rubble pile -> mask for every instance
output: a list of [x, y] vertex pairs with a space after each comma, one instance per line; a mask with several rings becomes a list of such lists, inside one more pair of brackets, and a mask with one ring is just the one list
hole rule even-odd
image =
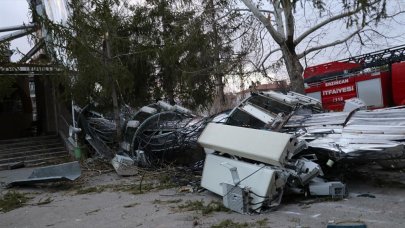
[[[316, 196], [330, 196], [334, 198], [342, 198], [348, 193], [345, 184], [333, 178], [331, 170], [339, 172], [338, 165], [372, 162], [377, 162], [386, 167], [400, 168], [402, 163], [397, 161], [404, 159], [405, 123], [405, 106], [375, 110], [366, 110], [363, 102], [352, 100], [348, 101], [344, 112], [324, 112], [319, 101], [310, 97], [291, 92], [285, 94], [274, 92], [267, 93], [254, 93], [229, 112], [220, 114], [212, 118], [204, 118], [193, 115], [191, 111], [177, 105], [171, 105], [161, 101], [143, 107], [125, 121], [124, 140], [120, 143], [119, 156], [111, 160], [118, 173], [128, 173], [125, 167], [132, 166], [155, 167], [168, 162], [191, 163], [203, 158], [202, 146], [206, 154], [202, 172], [201, 186], [210, 191], [222, 196], [224, 205], [234, 211], [241, 213], [259, 212], [264, 209], [277, 207], [285, 193], [302, 194]], [[93, 113], [85, 118], [80, 118], [88, 142], [99, 154], [109, 156], [113, 149], [109, 148], [112, 125], [110, 120], [102, 120]]]

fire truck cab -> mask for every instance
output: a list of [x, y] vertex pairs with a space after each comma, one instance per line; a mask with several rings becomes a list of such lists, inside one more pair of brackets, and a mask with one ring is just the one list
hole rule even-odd
[[369, 109], [373, 109], [392, 106], [405, 105], [405, 45], [350, 58], [309, 67], [305, 69], [304, 73], [305, 91], [308, 95], [321, 101], [324, 109], [335, 111], [342, 111], [346, 100], [350, 98], [357, 97], [365, 102]]

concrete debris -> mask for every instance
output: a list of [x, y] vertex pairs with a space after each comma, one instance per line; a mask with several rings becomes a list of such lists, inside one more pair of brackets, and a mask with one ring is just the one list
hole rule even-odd
[[39, 183], [43, 183], [63, 181], [73, 181], [80, 177], [81, 173], [80, 164], [76, 161], [72, 162], [61, 164], [43, 167], [35, 169], [32, 172], [26, 179], [13, 180], [6, 184], [6, 187], [11, 187], [21, 185], [27, 185]]

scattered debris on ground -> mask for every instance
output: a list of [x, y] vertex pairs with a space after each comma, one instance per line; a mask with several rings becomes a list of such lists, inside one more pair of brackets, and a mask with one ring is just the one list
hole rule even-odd
[[119, 155], [117, 154], [111, 161], [112, 165], [119, 176], [130, 176], [135, 175], [139, 172], [134, 164], [134, 162], [129, 156]]
[[40, 199], [35, 205], [39, 206], [42, 205], [50, 204], [53, 200], [52, 201], [51, 197], [48, 197], [44, 199]]
[[182, 202], [182, 199], [168, 200], [162, 200], [156, 199], [151, 203], [155, 204], [159, 204], [163, 205], [170, 204], [174, 204]]
[[187, 201], [183, 204], [179, 204], [177, 209], [181, 212], [182, 211], [196, 211], [201, 212], [202, 215], [206, 215], [210, 214], [214, 212], [227, 212], [230, 210], [228, 209], [222, 205], [222, 202], [214, 201], [209, 202], [206, 206], [203, 201]]
[[24, 185], [40, 183], [54, 182], [67, 181], [73, 181], [80, 177], [81, 173], [80, 164], [76, 161], [72, 162], [55, 165], [37, 168], [33, 170], [31, 174], [25, 179], [13, 180], [5, 185], [9, 187], [20, 185]]
[[[343, 112], [324, 112], [319, 101], [310, 97], [292, 92], [286, 94], [275, 92], [267, 93], [254, 93], [229, 112], [210, 117], [199, 117], [186, 108], [161, 101], [144, 106], [135, 111], [126, 106], [122, 111], [124, 138], [122, 142], [117, 142], [114, 136], [116, 127], [114, 121], [93, 110], [92, 104], [82, 108], [75, 106], [79, 127], [83, 130], [84, 138], [96, 156], [109, 160], [117, 173], [122, 176], [139, 175], [141, 179], [138, 184], [139, 188], [133, 186], [120, 188], [102, 187], [117, 190], [128, 190], [135, 194], [168, 187], [179, 186], [179, 192], [191, 192], [200, 191], [200, 177], [202, 187], [222, 197], [224, 207], [240, 213], [259, 213], [264, 210], [278, 208], [285, 194], [291, 194], [341, 199], [348, 195], [347, 186], [343, 183], [345, 175], [361, 164], [379, 164], [384, 167], [395, 168], [403, 167], [400, 159], [404, 159], [405, 149], [404, 141], [405, 107], [398, 107], [375, 110], [365, 110], [364, 102], [349, 99]], [[180, 167], [186, 167], [185, 171], [192, 175], [185, 178], [176, 176], [176, 171], [163, 174], [157, 170], [168, 163]], [[145, 173], [157, 171], [160, 176], [160, 185], [143, 179]], [[84, 193], [104, 191], [99, 187], [77, 190]]]
[[131, 203], [131, 204], [124, 205], [124, 208], [129, 208], [134, 207], [140, 204], [136, 202], [135, 203]]
[[[106, 172], [100, 172], [93, 170], [82, 170], [82, 176], [73, 182], [49, 183], [38, 184], [34, 186], [16, 187], [12, 189], [30, 198], [22, 207], [8, 212], [1, 212], [0, 227], [22, 227], [29, 226], [34, 222], [39, 227], [53, 226], [58, 227], [87, 226], [110, 227], [112, 223], [120, 227], [210, 227], [228, 219], [235, 223], [242, 224], [246, 223], [251, 227], [326, 227], [329, 221], [339, 222], [361, 220], [370, 227], [402, 227], [398, 224], [403, 224], [404, 202], [405, 197], [403, 189], [399, 189], [366, 185], [357, 186], [357, 182], [348, 182], [351, 192], [347, 198], [340, 200], [323, 197], [306, 197], [302, 195], [293, 195], [285, 194], [279, 207], [274, 211], [261, 213], [254, 216], [235, 213], [226, 208], [222, 204], [222, 199], [209, 191], [196, 191], [192, 193], [185, 193], [179, 192], [180, 186], [175, 184], [171, 187], [144, 191], [139, 195], [139, 183], [141, 179], [140, 175], [125, 177], [118, 176], [114, 171]], [[144, 176], [143, 182], [157, 183], [161, 181], [156, 173]], [[103, 189], [99, 192], [92, 192], [85, 194], [77, 194], [76, 190], [91, 188]], [[365, 193], [372, 194], [377, 198], [360, 197], [356, 196]], [[202, 208], [209, 208], [212, 212], [203, 214]], [[259, 225], [262, 219], [267, 219], [267, 225]], [[187, 209], [193, 205], [197, 205], [194, 210]], [[166, 174], [171, 172], [172, 168], [167, 168]], [[42, 205], [36, 205], [40, 202], [50, 202]], [[4, 190], [3, 195], [10, 190]], [[180, 204], [185, 207], [180, 209]], [[221, 210], [215, 210], [221, 206]], [[215, 203], [208, 207], [211, 202]], [[167, 178], [162, 178], [163, 182]], [[131, 193], [135, 189], [135, 194]]]

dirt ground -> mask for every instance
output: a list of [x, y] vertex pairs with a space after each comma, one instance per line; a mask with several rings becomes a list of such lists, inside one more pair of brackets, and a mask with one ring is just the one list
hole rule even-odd
[[[144, 190], [139, 192], [140, 175], [132, 177], [120, 177], [113, 171], [102, 172], [92, 171], [83, 171], [82, 178], [72, 183], [62, 183], [32, 187], [21, 187], [9, 189], [0, 189], [3, 196], [8, 192], [13, 191], [23, 194], [30, 199], [21, 207], [7, 212], [0, 212], [0, 227], [142, 227], [269, 227], [326, 227], [329, 222], [363, 222], [369, 227], [404, 227], [405, 221], [405, 192], [403, 187], [379, 187], [373, 184], [360, 183], [356, 181], [348, 184], [350, 193], [347, 198], [337, 201], [318, 199], [295, 200], [291, 197], [286, 196], [283, 205], [275, 211], [268, 211], [260, 214], [246, 215], [223, 211], [215, 212], [218, 208], [214, 207], [213, 211], [204, 212], [199, 203], [201, 200], [205, 206], [211, 202], [221, 202], [221, 198], [207, 191], [197, 192], [181, 192], [179, 188], [168, 185], [154, 188], [155, 180], [144, 179]], [[0, 181], [10, 176], [8, 172], [0, 172]], [[365, 193], [366, 198], [358, 196]], [[191, 205], [200, 205], [195, 207], [187, 207]]]

